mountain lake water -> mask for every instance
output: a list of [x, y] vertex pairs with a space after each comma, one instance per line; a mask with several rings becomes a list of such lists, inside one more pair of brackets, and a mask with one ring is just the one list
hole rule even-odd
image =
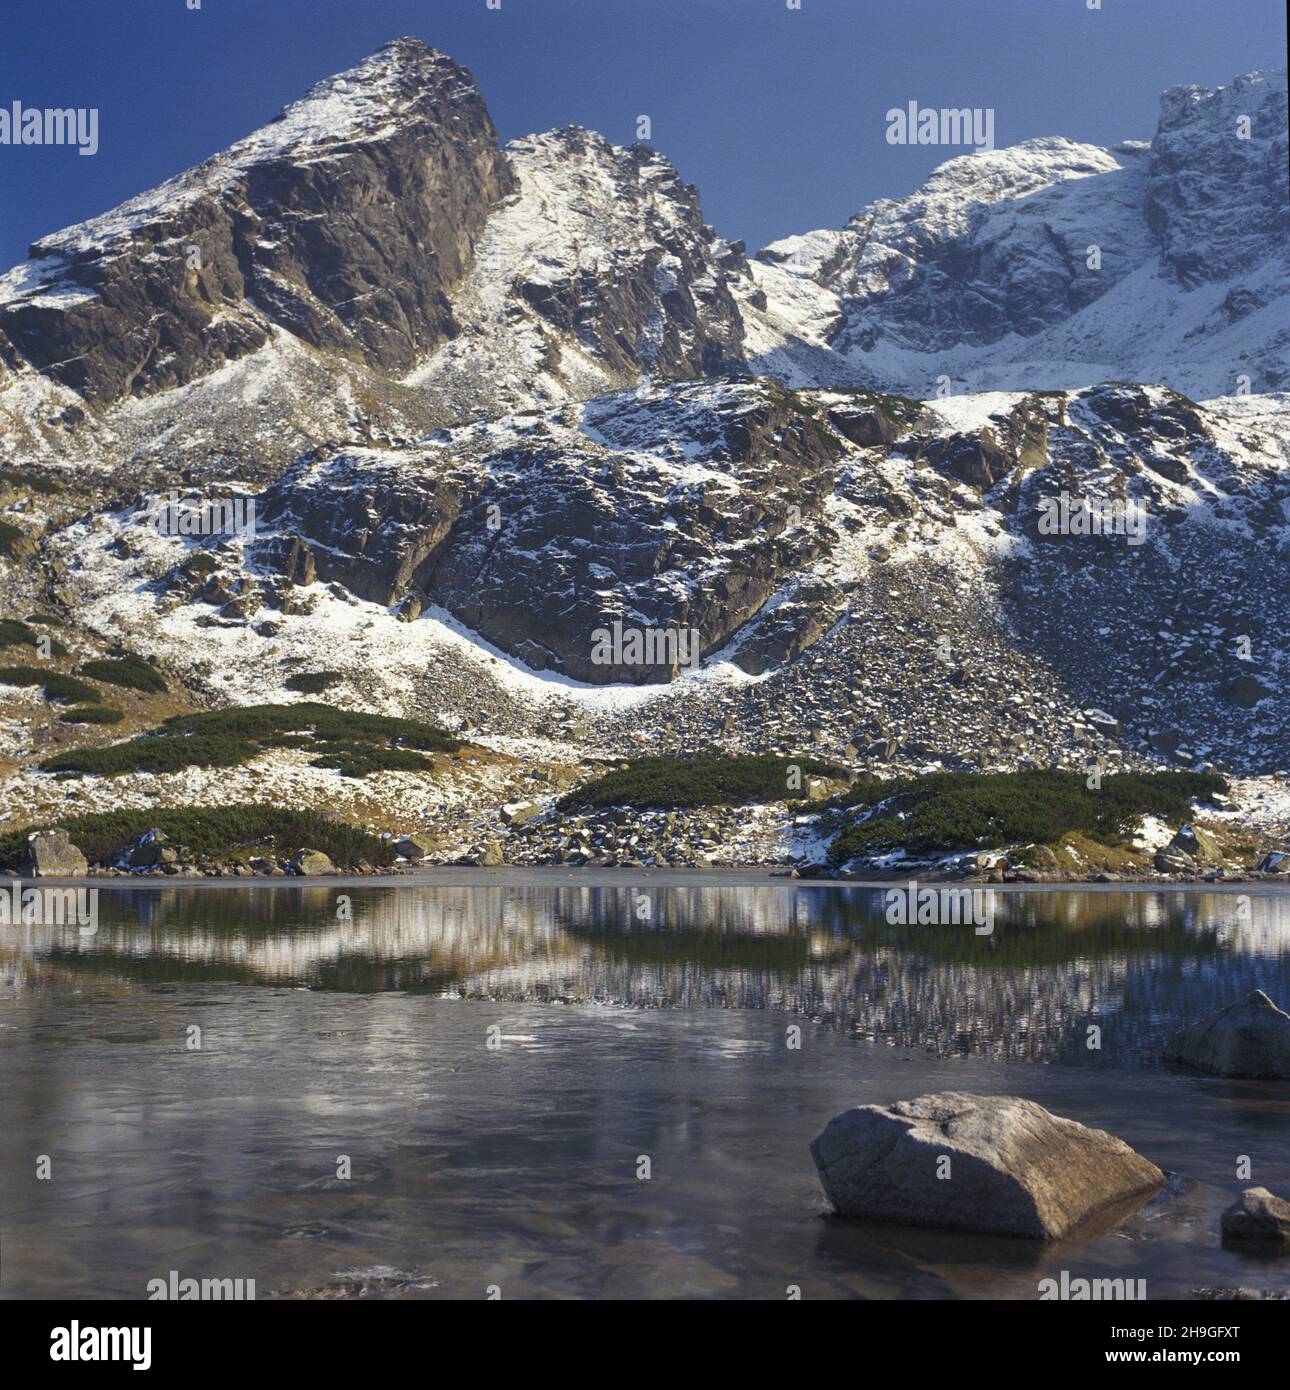
[[[1187, 1297], [1222, 1287], [1290, 1291], [1290, 1262], [1223, 1247], [1218, 1216], [1244, 1185], [1290, 1193], [1290, 1084], [1199, 1077], [1163, 1062], [1160, 1048], [1175, 1027], [1261, 990], [1290, 1003], [1290, 894], [1268, 890], [999, 890], [993, 930], [889, 924], [881, 889], [622, 872], [591, 877], [503, 874], [496, 880], [158, 883], [99, 885], [98, 927], [0, 927], [0, 1297], [143, 1297], [158, 1277], [254, 1279], [256, 1296], [455, 1298], [818, 1298], [1035, 1298], [1045, 1277], [1145, 1279], [1147, 1298]], [[1118, 1224], [1054, 1244], [839, 1220], [828, 1213], [808, 1144], [837, 1110], [947, 1090], [1016, 1094], [1120, 1136], [1171, 1174], [1169, 1188]]]

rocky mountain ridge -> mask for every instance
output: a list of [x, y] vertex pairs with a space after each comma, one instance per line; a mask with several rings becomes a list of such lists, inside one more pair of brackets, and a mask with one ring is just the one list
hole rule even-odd
[[848, 385], [922, 397], [940, 389], [1061, 389], [1111, 378], [1166, 384], [1199, 398], [1289, 385], [1285, 74], [1251, 73], [1220, 89], [1169, 88], [1155, 138], [1104, 149], [1055, 137], [949, 159], [914, 194], [865, 207], [844, 229], [811, 232], [770, 245], [752, 258], [704, 224], [697, 191], [647, 145], [622, 149], [576, 126], [499, 145], [482, 99], [465, 69], [415, 39], [400, 39], [314, 89], [259, 132], [113, 212], [36, 241], [29, 260], [0, 279], [0, 419], [10, 460], [253, 476], [315, 444], [419, 437], [435, 425], [596, 395], [651, 378], [768, 374], [793, 386]]
[[[208, 705], [290, 697], [287, 675], [324, 664], [339, 674], [339, 700], [433, 719], [523, 759], [668, 751], [816, 752], [867, 769], [1204, 766], [1268, 776], [1286, 769], [1290, 495], [1286, 235], [1276, 158], [1285, 144], [1284, 79], [1254, 74], [1214, 93], [1171, 88], [1155, 140], [1102, 149], [1055, 138], [950, 160], [914, 196], [875, 203], [843, 229], [790, 238], [752, 257], [704, 224], [697, 194], [661, 155], [571, 127], [501, 147], [465, 70], [414, 40], [400, 40], [312, 91], [261, 132], [105, 217], [38, 241], [29, 262], [0, 280], [0, 422], [12, 615], [51, 607], [86, 634], [153, 654]], [[255, 501], [255, 537], [159, 535], [145, 517], [173, 489]], [[698, 635], [698, 663], [597, 656], [597, 633], [611, 626]], [[1145, 519], [1141, 537], [1069, 526], [1083, 499]], [[1016, 389], [966, 391], [993, 372]], [[62, 480], [62, 501], [30, 478]], [[1199, 380], [1199, 404], [1176, 387]]]

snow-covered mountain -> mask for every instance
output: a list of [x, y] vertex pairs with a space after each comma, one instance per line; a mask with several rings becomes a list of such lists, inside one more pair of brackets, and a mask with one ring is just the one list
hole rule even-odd
[[1198, 398], [1290, 386], [1285, 76], [1254, 73], [1216, 91], [1170, 88], [1154, 140], [1103, 149], [1054, 138], [949, 160], [915, 194], [867, 206], [842, 230], [810, 232], [769, 246], [752, 259], [704, 224], [697, 191], [649, 147], [620, 148], [576, 126], [499, 145], [471, 75], [416, 39], [400, 39], [314, 89], [270, 124], [207, 162], [104, 215], [35, 242], [29, 260], [0, 279], [0, 415], [14, 457], [201, 470], [261, 476], [313, 443], [413, 438], [440, 424], [612, 391], [641, 379], [767, 374], [794, 386], [855, 385], [915, 396], [980, 389], [1059, 389], [1113, 378], [1165, 384]]
[[1151, 144], [1133, 141], [1108, 149], [1051, 138], [956, 158], [939, 167], [916, 193], [864, 207], [845, 227], [792, 237], [764, 248], [752, 262], [752, 281], [767, 307], [746, 306], [748, 356], [753, 367], [792, 383], [860, 384], [928, 396], [947, 378], [952, 390], [1064, 388], [1112, 378], [1162, 383], [1200, 398], [1246, 391], [1277, 390], [1290, 384], [1290, 216], [1288, 212], [1286, 75], [1255, 72], [1215, 91], [1180, 86], [1164, 92], [1159, 127]]
[[[464, 676], [472, 718], [509, 737], [554, 737], [554, 711], [575, 712], [586, 745], [608, 754], [729, 743], [755, 751], [810, 738], [834, 756], [863, 749], [883, 764], [997, 766], [1043, 755], [1081, 767], [1093, 754], [1221, 762], [1256, 772], [1285, 767], [1290, 707], [1290, 419], [1286, 397], [1229, 398], [1200, 408], [1166, 388], [1106, 385], [1068, 393], [996, 393], [925, 403], [844, 390], [791, 392], [763, 382], [652, 387], [444, 430], [406, 449], [324, 448], [305, 455], [261, 495], [256, 539], [158, 537], [131, 504], [74, 523], [48, 542], [64, 601], [91, 624], [184, 669], [184, 685], [219, 699], [230, 687], [270, 693], [306, 652], [351, 675], [378, 708], [419, 708], [451, 720]], [[697, 629], [704, 663], [695, 669], [594, 660], [596, 631], [616, 618], [640, 627]], [[1134, 508], [1138, 529], [1054, 533], [1042, 520], [1063, 499], [1095, 498]]]
[[[417, 40], [401, 39], [312, 90], [259, 133], [102, 217], [41, 239], [0, 284], [0, 485], [14, 614], [55, 607], [95, 634], [159, 655], [209, 703], [266, 695], [311, 652], [354, 677], [369, 705], [491, 725], [505, 739], [577, 740], [598, 750], [803, 747], [900, 766], [996, 766], [1099, 754], [1285, 768], [1290, 694], [1290, 286], [1285, 77], [1255, 73], [1217, 91], [1171, 88], [1154, 139], [1104, 149], [1052, 138], [949, 160], [912, 196], [874, 203], [840, 230], [807, 232], [748, 256], [704, 223], [698, 195], [660, 154], [572, 127], [500, 145], [470, 74]], [[256, 540], [160, 536], [139, 521], [148, 495], [188, 486], [256, 498]], [[614, 621], [697, 633], [702, 667], [594, 657], [595, 633]], [[1040, 529], [1046, 506], [1089, 496], [1151, 518], [1141, 542]], [[22, 469], [66, 483], [65, 503], [20, 482]]]
[[721, 241], [702, 221], [697, 196], [665, 159], [642, 145], [623, 150], [578, 127], [517, 141], [503, 150], [470, 74], [417, 39], [387, 44], [358, 67], [320, 83], [267, 126], [212, 159], [102, 216], [37, 241], [28, 261], [0, 279], [0, 413], [17, 450], [37, 459], [177, 463], [255, 471], [258, 459], [282, 464], [310, 442], [421, 434], [429, 425], [552, 399], [579, 399], [650, 374], [686, 378], [742, 368], [742, 322], [726, 276], [746, 269], [741, 247]]

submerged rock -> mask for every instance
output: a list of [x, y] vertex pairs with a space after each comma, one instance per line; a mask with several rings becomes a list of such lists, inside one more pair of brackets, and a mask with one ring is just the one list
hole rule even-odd
[[1215, 1075], [1251, 1079], [1290, 1079], [1290, 1018], [1262, 991], [1256, 990], [1244, 1001], [1180, 1030], [1170, 1041], [1166, 1054], [1169, 1059]]
[[854, 1107], [835, 1116], [811, 1146], [825, 1192], [839, 1214], [907, 1224], [1046, 1239], [1058, 1239], [1106, 1208], [1151, 1194], [1166, 1182], [1164, 1173], [1114, 1136], [1053, 1115], [1037, 1104], [1017, 1097], [943, 1092], [885, 1106]]
[[1238, 1200], [1222, 1214], [1221, 1225], [1224, 1238], [1241, 1241], [1290, 1244], [1290, 1201], [1279, 1198], [1263, 1187], [1252, 1187], [1244, 1190]]
[[85, 855], [70, 840], [68, 832], [60, 827], [33, 832], [28, 838], [21, 874], [30, 877], [61, 876], [80, 876], [87, 873], [88, 865]]

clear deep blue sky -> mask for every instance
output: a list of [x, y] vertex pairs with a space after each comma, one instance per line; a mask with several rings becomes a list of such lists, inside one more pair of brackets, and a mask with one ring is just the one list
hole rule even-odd
[[1106, 0], [1092, 13], [1084, 0], [806, 0], [793, 12], [780, 0], [503, 0], [498, 12], [478, 0], [204, 0], [198, 12], [178, 0], [45, 0], [7, 7], [0, 59], [0, 102], [40, 107], [85, 106], [100, 109], [100, 153], [83, 158], [72, 149], [0, 146], [0, 268], [23, 258], [31, 239], [101, 211], [210, 155], [269, 119], [316, 80], [351, 65], [392, 37], [413, 33], [472, 69], [503, 140], [573, 122], [599, 130], [617, 143], [632, 143], [638, 113], [652, 116], [653, 142], [701, 192], [707, 221], [753, 248], [787, 233], [840, 224], [872, 198], [907, 193], [952, 150], [887, 145], [883, 113], [904, 104], [995, 107], [997, 145], [1055, 133], [1100, 144], [1153, 135], [1159, 90], [1174, 83], [1220, 84], [1253, 67], [1285, 67], [1285, 21], [1282, 0]]

